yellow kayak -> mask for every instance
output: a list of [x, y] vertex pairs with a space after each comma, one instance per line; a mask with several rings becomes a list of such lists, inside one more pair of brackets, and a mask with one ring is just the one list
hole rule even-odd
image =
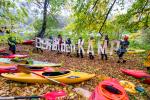
[[128, 50], [127, 53], [130, 54], [134, 54], [141, 53], [145, 52], [145, 50]]
[[132, 82], [127, 81], [123, 80], [122, 80], [119, 82], [122, 87], [124, 87], [124, 89], [128, 92], [132, 93], [136, 93], [135, 86]]
[[[95, 74], [90, 74], [82, 72], [67, 71], [63, 71], [61, 72], [35, 72], [37, 73], [53, 79], [60, 82], [68, 84], [77, 83], [87, 80], [95, 76]], [[52, 82], [51, 82], [48, 80], [34, 74], [30, 73], [31, 74], [21, 73], [2, 73], [4, 74], [0, 74], [4, 77], [14, 81], [29, 83], [54, 83]]]
[[145, 67], [150, 67], [150, 61], [145, 61], [144, 64]]

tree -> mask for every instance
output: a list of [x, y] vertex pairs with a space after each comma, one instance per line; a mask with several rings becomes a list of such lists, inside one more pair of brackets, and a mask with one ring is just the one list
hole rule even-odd
[[10, 0], [1, 0], [0, 3], [0, 23], [1, 21], [0, 25], [2, 25], [2, 26], [6, 24], [7, 23], [11, 24], [12, 25], [17, 23], [20, 22], [24, 23], [24, 18], [27, 17], [28, 17], [28, 13], [27, 9], [23, 6], [18, 7], [17, 5], [16, 7], [16, 4], [17, 2]]
[[39, 37], [43, 38], [45, 33], [46, 27], [46, 25], [47, 21], [46, 23], [47, 19], [47, 9], [49, 1], [47, 0], [45, 0], [44, 5], [43, 19], [43, 22], [41, 30], [38, 35], [38, 37]]
[[[46, 0], [44, 1], [44, 5], [43, 10], [44, 8], [43, 12], [43, 16], [42, 27], [39, 33], [38, 32], [38, 37], [39, 37], [43, 38], [47, 27], [47, 14], [48, 6], [50, 10], [49, 14], [53, 15], [55, 13], [56, 15], [57, 11], [59, 11], [60, 10], [62, 5], [65, 4], [65, 0], [58, 0], [60, 1], [54, 0]], [[38, 0], [37, 1], [38, 3]]]

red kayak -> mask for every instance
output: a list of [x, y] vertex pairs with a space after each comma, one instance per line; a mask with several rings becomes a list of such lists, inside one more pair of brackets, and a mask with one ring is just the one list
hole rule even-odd
[[33, 44], [35, 40], [26, 40], [22, 43], [28, 45], [32, 45]]
[[10, 64], [0, 63], [0, 74], [3, 73], [16, 72], [17, 69], [15, 64]]
[[[0, 63], [0, 74], [3, 73], [8, 73], [13, 72], [11, 73], [15, 72], [18, 72], [17, 65], [13, 64], [10, 64]], [[55, 71], [55, 69], [50, 67], [34, 67], [30, 66], [27, 68], [30, 68], [32, 72], [33, 71], [46, 71], [50, 72]]]
[[141, 70], [135, 70], [125, 69], [121, 69], [122, 72], [128, 75], [132, 76], [136, 78], [141, 78], [146, 76], [150, 76], [150, 74], [147, 74], [145, 71]]
[[2, 49], [0, 49], [0, 52], [3, 52], [7, 50], [4, 48]]
[[16, 54], [12, 54], [10, 55], [4, 55], [0, 56], [0, 58], [17, 58], [15, 57], [20, 58], [25, 58], [29, 56], [27, 55]]
[[90, 95], [90, 100], [129, 100], [129, 98], [124, 89], [119, 83], [116, 79], [111, 78], [109, 79], [108, 79], [104, 81], [103, 81], [100, 83], [99, 84], [95, 89], [91, 96]]

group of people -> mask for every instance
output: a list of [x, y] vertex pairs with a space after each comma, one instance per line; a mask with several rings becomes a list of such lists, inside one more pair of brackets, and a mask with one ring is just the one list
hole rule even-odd
[[[125, 35], [123, 39], [124, 40], [120, 40], [120, 46], [118, 50], [116, 50], [116, 54], [117, 54], [119, 59], [118, 59], [117, 63], [122, 63], [120, 62], [124, 63], [127, 61], [123, 59], [124, 54], [127, 52], [127, 49], [129, 45], [128, 36]], [[104, 60], [108, 60], [107, 49], [109, 45], [109, 38], [107, 34], [106, 36], [105, 34], [104, 39], [97, 40], [99, 41], [98, 44], [98, 48], [102, 49], [98, 51], [101, 56], [101, 59]], [[78, 42], [76, 45], [76, 56], [79, 57], [83, 58], [84, 56], [84, 48], [83, 50], [84, 43], [84, 39], [81, 37], [79, 37]], [[88, 45], [88, 49], [87, 51], [89, 59], [92, 59], [90, 60], [94, 59], [94, 37], [92, 36], [89, 37]], [[57, 48], [57, 52], [58, 54], [61, 53], [61, 44], [65, 42], [66, 45], [67, 43], [68, 47], [71, 47], [72, 42], [70, 38], [67, 38], [66, 41], [63, 41], [63, 39], [61, 35], [58, 35], [57, 40], [58, 40], [58, 44], [59, 44]], [[17, 53], [16, 52], [16, 45], [17, 43], [15, 38], [10, 35], [8, 38], [8, 41], [9, 49], [12, 53], [13, 54]], [[67, 56], [69, 56], [70, 55], [71, 57], [71, 49], [70, 52], [67, 52]], [[53, 41], [52, 42], [54, 41], [52, 36], [51, 35], [49, 39]], [[7, 30], [6, 32], [9, 36], [10, 33], [11, 32]]]
[[[123, 39], [124, 40], [120, 40], [120, 47], [117, 51], [116, 49], [116, 54], [117, 54], [119, 59], [118, 59], [117, 63], [122, 63], [120, 62], [124, 63], [127, 61], [123, 59], [123, 55], [127, 52], [127, 49], [129, 45], [128, 36], [125, 35]], [[106, 36], [105, 34], [104, 39], [97, 40], [99, 41], [98, 44], [99, 51], [98, 51], [101, 56], [101, 59], [104, 60], [108, 60], [107, 49], [109, 45], [109, 38], [107, 34]], [[75, 48], [76, 52], [76, 56], [79, 57], [83, 58], [84, 56], [84, 48], [83, 50], [84, 43], [84, 39], [81, 37], [79, 37], [78, 41], [75, 45], [76, 49]], [[90, 60], [94, 59], [94, 37], [92, 36], [89, 37], [88, 45], [88, 49], [87, 51], [89, 59], [92, 59]], [[65, 42], [65, 44], [68, 44], [66, 45], [71, 46], [72, 42], [70, 38], [67, 38], [66, 41], [63, 41], [62, 36], [60, 35], [58, 35], [57, 39], [58, 43], [57, 52], [60, 53], [61, 53], [61, 49], [60, 51], [62, 45], [61, 44]], [[70, 55], [71, 55], [71, 49], [70, 52], [67, 52], [67, 56]], [[53, 42], [53, 38], [51, 37], [50, 38]]]

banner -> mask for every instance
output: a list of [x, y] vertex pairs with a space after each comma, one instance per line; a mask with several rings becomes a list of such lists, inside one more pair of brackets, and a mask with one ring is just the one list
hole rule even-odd
[[[79, 54], [82, 49], [83, 55], [85, 52], [83, 47], [84, 43], [84, 40], [80, 41], [82, 40], [79, 39], [77, 44], [76, 45], [74, 44], [66, 44], [64, 40], [61, 44], [59, 44], [59, 40], [58, 38], [54, 38], [53, 40], [45, 38], [40, 38], [36, 37], [35, 44], [35, 45], [37, 48], [46, 49], [51, 51], [51, 50], [55, 51], [64, 52], [69, 53], [67, 52], [75, 53], [77, 50]], [[108, 48], [107, 42], [108, 42], [106, 39], [102, 45], [99, 40], [97, 44], [98, 48], [98, 55], [106, 53]], [[118, 50], [120, 45], [120, 41], [118, 40], [113, 40], [112, 42], [111, 40], [110, 55], [113, 55], [113, 51], [115, 50]], [[92, 55], [94, 55], [93, 43], [89, 41], [88, 46], [87, 53], [88, 55], [91, 51]]]

